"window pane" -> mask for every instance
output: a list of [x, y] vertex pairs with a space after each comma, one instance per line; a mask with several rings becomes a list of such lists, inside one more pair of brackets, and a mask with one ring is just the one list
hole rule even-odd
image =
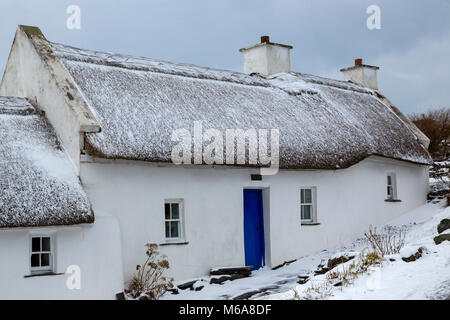
[[302, 205], [301, 208], [301, 219], [304, 220], [312, 220], [312, 206], [310, 205]]
[[39, 264], [39, 254], [32, 254], [31, 257], [31, 267], [37, 267], [41, 266]]
[[179, 219], [179, 205], [178, 203], [174, 203], [170, 205], [172, 206], [172, 217], [170, 218], [175, 219]]
[[393, 195], [392, 188], [393, 187], [389, 186], [387, 188], [387, 195], [390, 197], [394, 196]]
[[305, 202], [304, 189], [301, 189], [301, 203], [304, 203]]
[[169, 223], [172, 225], [171, 226], [170, 230], [171, 234], [171, 238], [178, 238], [179, 236], [179, 222], [177, 221], [173, 221]]
[[170, 222], [165, 222], [165, 232], [166, 238], [170, 238]]
[[165, 206], [165, 219], [170, 219], [170, 204], [166, 203]]
[[50, 237], [43, 237], [42, 240], [42, 251], [50, 251]]
[[392, 179], [390, 175], [388, 175], [387, 178], [387, 183], [388, 185], [392, 185]]
[[305, 189], [305, 203], [312, 203], [312, 190], [310, 189]]
[[41, 248], [40, 243], [41, 238], [37, 237], [33, 237], [32, 240], [32, 252], [37, 252], [41, 251], [40, 248]]
[[41, 266], [43, 267], [50, 266], [50, 254], [48, 253], [44, 254], [41, 254]]

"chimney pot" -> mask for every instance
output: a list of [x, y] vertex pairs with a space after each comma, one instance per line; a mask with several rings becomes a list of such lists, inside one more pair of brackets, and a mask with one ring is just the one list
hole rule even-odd
[[266, 43], [270, 42], [270, 40], [269, 36], [261, 36], [261, 43]]
[[356, 59], [355, 60], [355, 66], [359, 66], [362, 65], [362, 59], [360, 58]]

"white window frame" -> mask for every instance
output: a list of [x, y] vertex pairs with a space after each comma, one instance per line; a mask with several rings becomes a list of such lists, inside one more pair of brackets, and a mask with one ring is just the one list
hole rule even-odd
[[[391, 173], [387, 173], [386, 178], [386, 199], [389, 200], [397, 200], [397, 183], [396, 174], [393, 172], [389, 172]], [[389, 189], [391, 189], [391, 194], [389, 194]], [[389, 179], [391, 183], [389, 185]]]
[[[301, 224], [313, 224], [317, 223], [317, 203], [316, 198], [317, 188], [312, 186], [305, 186], [300, 188], [299, 196], [300, 196], [299, 202], [300, 204], [300, 216]], [[303, 190], [311, 190], [311, 202], [309, 203], [302, 203], [301, 194]], [[311, 219], [303, 219], [302, 216], [302, 207], [307, 205], [312, 207], [311, 214]]]
[[[30, 274], [40, 274], [53, 273], [55, 269], [54, 270], [55, 264], [55, 239], [54, 234], [43, 233], [39, 233], [35, 234], [31, 233], [29, 237], [29, 258]], [[44, 254], [46, 253], [50, 254], [49, 262], [49, 266], [43, 266], [35, 267], [31, 266], [31, 258], [33, 254]], [[50, 238], [50, 251], [42, 251], [42, 238]], [[34, 238], [40, 238], [40, 251], [33, 251], [32, 244]]]
[[[164, 202], [164, 238], [166, 243], [183, 242], [185, 241], [184, 232], [184, 199], [165, 199]], [[166, 234], [166, 222], [172, 222], [174, 221], [178, 221], [179, 223], [179, 235], [177, 238], [167, 237]], [[170, 205], [170, 210], [172, 210], [172, 208], [171, 204], [178, 204], [179, 208], [179, 218], [177, 219], [166, 219], [165, 214], [165, 207], [166, 203]]]

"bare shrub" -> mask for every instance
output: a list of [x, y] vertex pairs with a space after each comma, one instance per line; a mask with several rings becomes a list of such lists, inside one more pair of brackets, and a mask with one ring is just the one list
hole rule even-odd
[[450, 161], [443, 161], [441, 162], [435, 162], [429, 167], [430, 185], [430, 191], [428, 195], [429, 200], [447, 198], [447, 207], [450, 203]]
[[450, 108], [445, 108], [430, 110], [425, 113], [411, 115], [410, 117], [413, 123], [430, 139], [429, 151], [434, 160], [445, 160], [449, 158], [450, 154]]
[[384, 257], [386, 255], [395, 254], [399, 253], [401, 249], [405, 243], [405, 233], [401, 231], [396, 231], [391, 227], [387, 227], [385, 233], [378, 234], [376, 231], [376, 226], [374, 229], [371, 225], [368, 232], [364, 234], [370, 244], [372, 248], [380, 257]]
[[163, 276], [164, 272], [170, 267], [168, 261], [165, 256], [160, 256], [158, 249], [158, 245], [152, 243], [150, 244], [146, 244], [147, 249], [146, 252], [146, 261], [141, 265], [136, 266], [137, 273], [132, 279], [129, 284], [128, 290], [126, 290], [126, 294], [133, 299], [148, 300], [157, 300], [169, 289], [173, 287], [173, 279]]

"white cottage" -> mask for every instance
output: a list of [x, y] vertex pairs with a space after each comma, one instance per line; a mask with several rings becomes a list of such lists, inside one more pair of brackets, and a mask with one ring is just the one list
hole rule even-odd
[[[71, 246], [63, 240], [71, 234], [72, 240], [90, 238], [88, 248], [79, 240], [78, 254], [46, 271], [57, 273], [69, 263], [81, 265], [86, 274], [101, 274], [105, 269], [97, 266], [107, 263], [111, 269], [120, 252], [120, 273], [103, 274], [116, 283], [130, 280], [137, 264], [142, 262], [146, 242], [158, 243], [171, 264], [170, 273], [177, 280], [206, 275], [212, 267], [243, 265], [276, 267], [284, 262], [336, 245], [362, 235], [370, 225], [382, 224], [424, 203], [428, 189], [427, 168], [431, 160], [427, 151], [428, 139], [377, 90], [376, 67], [365, 65], [358, 59], [352, 68], [343, 69], [345, 82], [290, 71], [290, 46], [273, 43], [265, 36], [258, 45], [242, 49], [245, 73], [241, 73], [75, 48], [47, 41], [38, 28], [19, 25], [0, 88], [0, 95], [25, 97], [51, 125], [75, 171], [81, 185], [71, 183], [92, 207], [92, 212], [84, 212], [84, 220], [72, 220], [70, 228], [57, 226], [67, 210], [73, 215], [79, 214], [71, 196], [52, 214], [62, 216], [56, 220], [40, 214], [40, 224], [15, 225], [16, 211], [24, 199], [10, 194], [8, 200], [16, 203], [1, 210], [0, 250], [12, 250], [22, 258], [2, 264], [0, 268], [15, 268], [17, 280], [29, 273], [33, 242], [30, 236], [44, 224], [55, 233], [53, 259], [65, 259]], [[46, 193], [19, 211], [22, 217], [32, 216], [34, 203], [42, 203], [50, 196]], [[280, 168], [265, 176], [260, 169], [271, 165]], [[103, 246], [106, 240], [108, 247], [94, 255], [90, 254], [95, 246]], [[12, 166], [3, 175], [9, 179], [18, 175]], [[101, 288], [113, 296], [118, 286], [111, 285]], [[30, 126], [25, 129], [34, 134], [36, 129]], [[22, 157], [28, 157], [28, 151], [24, 148]], [[13, 152], [15, 143], [6, 146]], [[45, 158], [38, 160], [51, 167]], [[14, 139], [26, 140], [25, 134]], [[5, 271], [0, 277], [8, 277]]]

